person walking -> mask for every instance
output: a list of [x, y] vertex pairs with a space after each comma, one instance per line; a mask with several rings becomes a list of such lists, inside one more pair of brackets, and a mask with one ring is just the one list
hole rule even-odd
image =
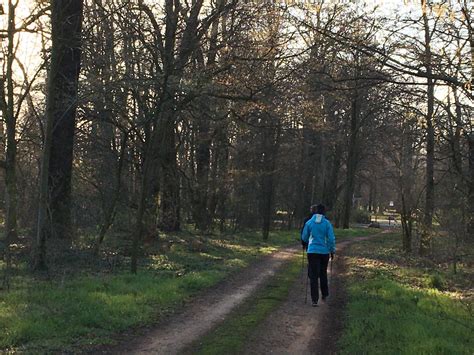
[[334, 259], [335, 247], [336, 242], [332, 224], [325, 216], [325, 206], [320, 204], [316, 206], [316, 212], [305, 224], [301, 236], [301, 241], [307, 244], [308, 272], [310, 280], [310, 284], [312, 303], [313, 308], [318, 306], [319, 294], [318, 279], [320, 286], [322, 298], [324, 302], [329, 295], [327, 272], [327, 267], [329, 262], [329, 258]]

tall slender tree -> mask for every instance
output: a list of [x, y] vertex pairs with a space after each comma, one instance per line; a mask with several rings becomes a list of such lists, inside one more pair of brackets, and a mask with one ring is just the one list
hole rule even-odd
[[72, 235], [71, 220], [71, 183], [76, 110], [77, 104], [78, 82], [81, 60], [81, 42], [83, 11], [83, 0], [52, 0], [51, 7], [51, 56], [48, 77], [46, 99], [46, 130], [42, 158], [40, 182], [40, 196], [38, 216], [37, 239], [37, 251], [36, 268], [46, 268], [46, 242], [48, 238], [70, 239]]
[[423, 255], [427, 253], [429, 245], [429, 240], [432, 226], [434, 209], [434, 128], [433, 124], [434, 106], [434, 81], [432, 77], [433, 73], [432, 66], [432, 55], [431, 42], [432, 32], [429, 25], [428, 16], [428, 7], [425, 0], [422, 0], [422, 12], [424, 36], [424, 58], [423, 62], [427, 75], [427, 102], [426, 125], [426, 180], [425, 203], [423, 223], [424, 223], [424, 231], [420, 240], [419, 253]]

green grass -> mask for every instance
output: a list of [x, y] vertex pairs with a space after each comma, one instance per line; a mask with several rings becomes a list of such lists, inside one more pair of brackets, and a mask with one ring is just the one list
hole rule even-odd
[[289, 290], [300, 270], [299, 258], [295, 258], [279, 272], [254, 296], [236, 310], [217, 328], [204, 337], [200, 339], [199, 344], [192, 345], [193, 353], [200, 354], [237, 354], [241, 353], [249, 338], [254, 332], [258, 325], [279, 305], [287, 298]]
[[[400, 235], [393, 234], [383, 236], [374, 240], [356, 243], [350, 249], [349, 268], [350, 272], [348, 313], [347, 324], [339, 343], [342, 354], [375, 354], [379, 353], [394, 354], [473, 354], [474, 342], [472, 335], [474, 331], [474, 315], [472, 305], [472, 294], [467, 290], [472, 289], [472, 274], [466, 269], [464, 275], [453, 275], [446, 269], [425, 267], [430, 264], [411, 256], [406, 256], [399, 251]], [[466, 284], [465, 278], [470, 276], [471, 282]]]
[[63, 287], [54, 286], [50, 287], [39, 282], [34, 283], [25, 289], [21, 289], [2, 295], [0, 322], [2, 348], [28, 344], [29, 348], [49, 350], [61, 349], [65, 346], [74, 344], [104, 343], [111, 332], [119, 331], [138, 324], [144, 324], [156, 317], [157, 306], [162, 311], [182, 300], [197, 290], [211, 285], [220, 279], [221, 275], [214, 271], [202, 272], [190, 273], [180, 278], [173, 278], [146, 273], [142, 273], [136, 276], [126, 275], [105, 276], [101, 278], [83, 278], [65, 283]]
[[[271, 233], [269, 241], [264, 243], [259, 235], [255, 233], [200, 238], [201, 244], [194, 248], [192, 240], [195, 236], [184, 234], [162, 236], [155, 244], [146, 248], [152, 252], [142, 258], [138, 275], [131, 275], [128, 271], [128, 258], [114, 270], [85, 269], [69, 276], [64, 280], [60, 277], [51, 281], [42, 281], [31, 277], [24, 270], [13, 278], [11, 291], [0, 291], [0, 351], [13, 350], [37, 353], [81, 349], [87, 348], [89, 345], [113, 343], [115, 334], [128, 328], [149, 324], [159, 319], [161, 314], [171, 312], [179, 307], [184, 301], [197, 292], [213, 285], [224, 278], [230, 273], [248, 265], [259, 257], [276, 250], [281, 246], [294, 244], [298, 231], [280, 231]], [[166, 252], [159, 252], [163, 240], [174, 241]]]

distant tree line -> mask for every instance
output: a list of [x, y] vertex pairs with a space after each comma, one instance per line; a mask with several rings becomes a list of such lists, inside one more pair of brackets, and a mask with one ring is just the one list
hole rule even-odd
[[[272, 228], [298, 228], [313, 203], [324, 203], [337, 227], [348, 228], [357, 210], [378, 214], [393, 200], [401, 218], [404, 250], [428, 254], [433, 234], [448, 230], [457, 246], [471, 241], [474, 234], [474, 153], [472, 76], [474, 72], [473, 25], [468, 0], [457, 1], [443, 11], [424, 1], [410, 13], [391, 20], [374, 11], [362, 11], [354, 5], [286, 6], [261, 2], [249, 3], [236, 0], [194, 1], [165, 0], [159, 3], [143, 0], [59, 0], [32, 2], [29, 16], [20, 19], [18, 9], [23, 1], [8, 0], [3, 13], [3, 75], [0, 81], [1, 139], [4, 231], [1, 250], [7, 270], [20, 244], [30, 251], [33, 268], [44, 271], [72, 251], [87, 247], [100, 255], [104, 241], [115, 238], [123, 240], [131, 257], [131, 271], [136, 272], [145, 239], [156, 238], [160, 233], [191, 229], [199, 233], [232, 232], [248, 228], [261, 230], [264, 241]], [[37, 44], [26, 50], [36, 52], [41, 62], [33, 69], [23, 64], [24, 34], [34, 34]]]

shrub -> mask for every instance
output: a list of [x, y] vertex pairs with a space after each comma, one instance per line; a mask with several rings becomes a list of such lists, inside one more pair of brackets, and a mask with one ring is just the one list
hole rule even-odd
[[441, 291], [446, 289], [446, 282], [442, 275], [436, 273], [429, 276], [429, 287], [434, 288]]

